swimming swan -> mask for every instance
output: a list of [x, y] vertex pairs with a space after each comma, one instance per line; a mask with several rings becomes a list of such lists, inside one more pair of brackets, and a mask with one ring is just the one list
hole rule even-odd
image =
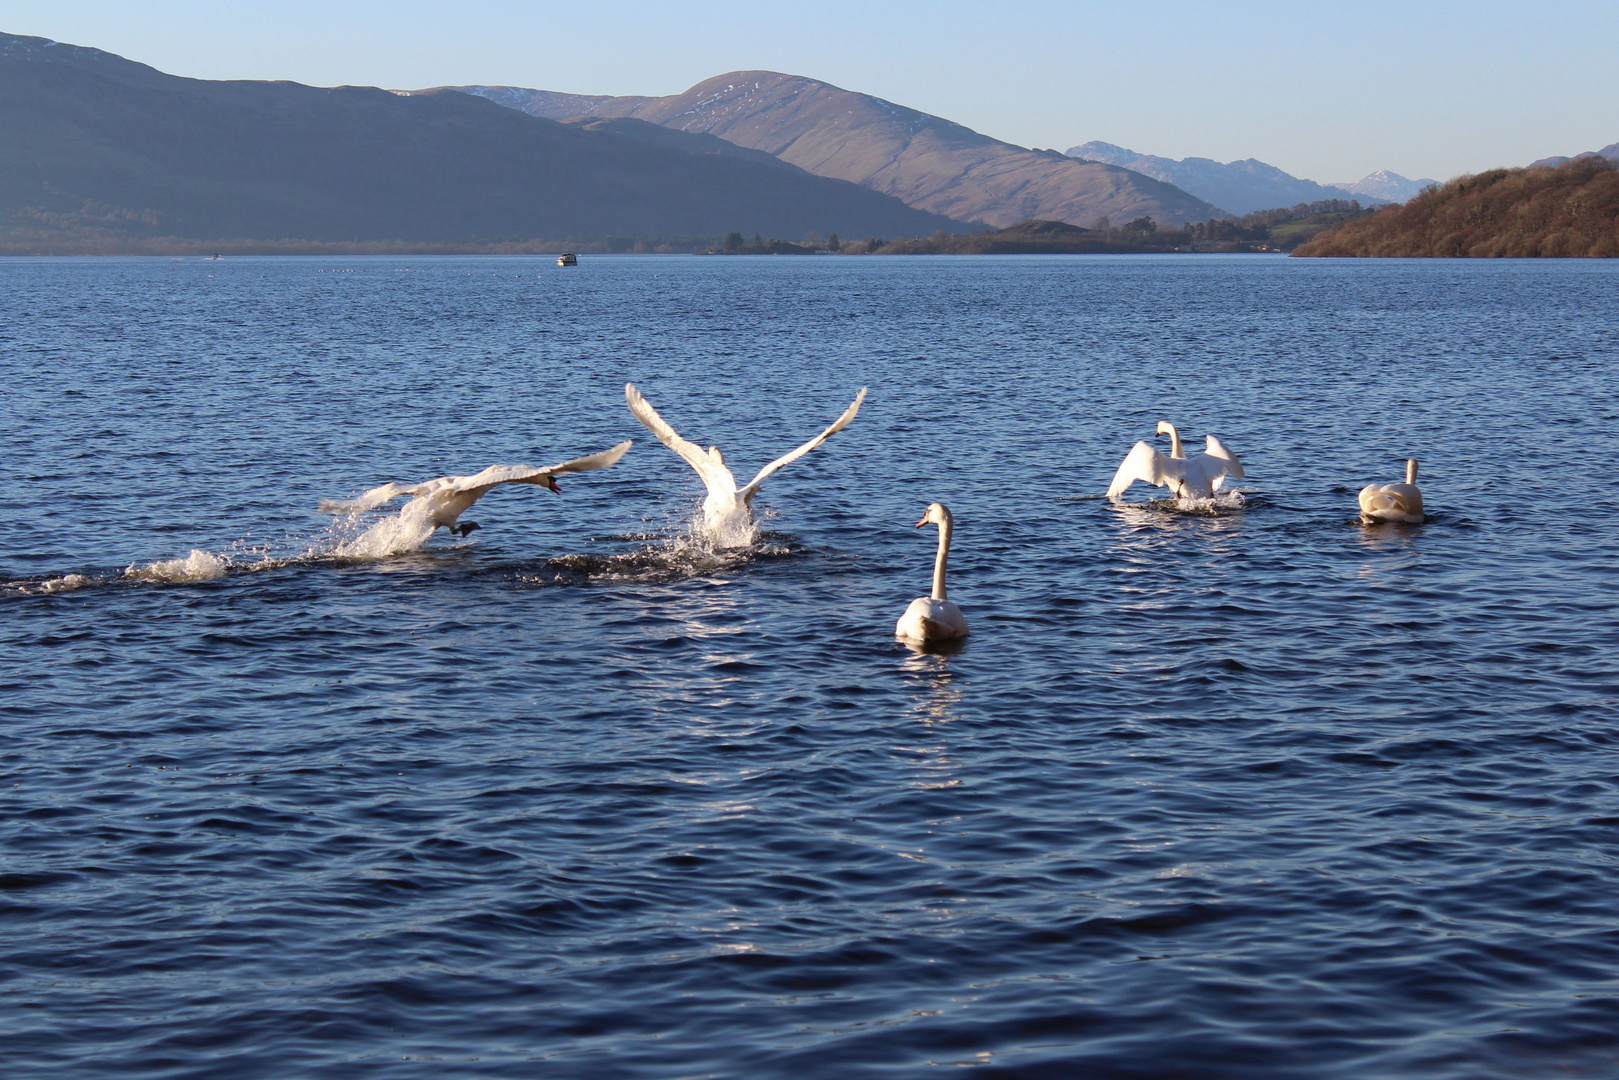
[[1242, 479], [1245, 475], [1241, 463], [1214, 435], [1207, 435], [1205, 453], [1187, 460], [1176, 427], [1167, 421], [1159, 421], [1155, 433], [1170, 435], [1172, 453], [1167, 457], [1147, 441], [1137, 441], [1119, 467], [1107, 492], [1108, 499], [1116, 498], [1138, 480], [1157, 486], [1166, 486], [1179, 498], [1209, 499], [1221, 486], [1226, 475]]
[[713, 542], [723, 547], [739, 547], [753, 543], [755, 527], [751, 504], [766, 479], [783, 467], [820, 446], [833, 434], [843, 429], [855, 418], [866, 394], [866, 387], [860, 390], [853, 402], [835, 422], [812, 440], [768, 464], [745, 486], [739, 489], [718, 448], [703, 449], [679, 436], [659, 415], [633, 384], [626, 384], [625, 395], [631, 413], [667, 446], [694, 468], [708, 489], [703, 507], [705, 530]]
[[1362, 522], [1366, 524], [1381, 522], [1422, 523], [1425, 518], [1421, 493], [1416, 484], [1418, 464], [1417, 459], [1408, 459], [1405, 483], [1373, 484], [1362, 489], [1358, 497]]
[[352, 500], [321, 500], [317, 509], [322, 513], [355, 515], [380, 506], [402, 495], [413, 496], [400, 513], [400, 520], [409, 533], [420, 533], [417, 543], [425, 540], [437, 528], [444, 527], [463, 536], [479, 526], [473, 522], [457, 525], [458, 517], [493, 487], [508, 483], [533, 484], [560, 492], [554, 477], [575, 473], [604, 469], [616, 463], [633, 444], [627, 440], [606, 451], [543, 468], [497, 464], [470, 476], [448, 476], [413, 484], [390, 483], [369, 490]]
[[939, 526], [940, 539], [935, 563], [931, 596], [914, 598], [896, 625], [896, 638], [906, 642], [925, 643], [951, 641], [968, 635], [967, 623], [957, 605], [947, 599], [945, 583], [946, 562], [953, 529], [953, 516], [943, 504], [934, 503], [929, 505], [917, 528], [932, 522]]

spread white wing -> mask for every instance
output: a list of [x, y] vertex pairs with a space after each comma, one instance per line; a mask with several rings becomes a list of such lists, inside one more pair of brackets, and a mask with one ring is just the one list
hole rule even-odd
[[463, 491], [488, 488], [505, 483], [521, 483], [545, 485], [546, 478], [604, 469], [616, 463], [632, 445], [632, 441], [626, 441], [604, 451], [543, 468], [525, 466], [495, 465], [471, 476], [446, 478], [454, 490]]
[[496, 465], [469, 476], [448, 476], [413, 484], [393, 482], [369, 490], [352, 500], [320, 500], [318, 510], [322, 513], [354, 515], [378, 507], [401, 495], [420, 496], [439, 494], [451, 495], [472, 492], [474, 501], [493, 486], [505, 483], [544, 484], [547, 477], [604, 469], [616, 463], [632, 445], [632, 441], [625, 441], [608, 450], [547, 467]]
[[633, 384], [626, 384], [625, 393], [628, 406], [633, 415], [668, 447], [690, 464], [709, 488], [730, 491], [735, 491], [735, 480], [716, 450], [705, 450], [683, 438], [658, 414]]
[[1157, 486], [1164, 486], [1173, 481], [1179, 481], [1187, 468], [1186, 460], [1167, 457], [1152, 445], [1144, 441], [1137, 441], [1119, 467], [1107, 492], [1107, 498], [1116, 498], [1138, 480]]
[[1207, 435], [1206, 446], [1202, 459], [1208, 463], [1202, 466], [1205, 474], [1211, 477], [1212, 490], [1218, 490], [1223, 483], [1225, 476], [1230, 475], [1240, 479], [1245, 477], [1242, 465], [1233, 452], [1229, 451], [1214, 435]]
[[862, 388], [852, 403], [837, 420], [816, 437], [787, 454], [769, 463], [743, 488], [738, 493], [740, 497], [747, 498], [756, 492], [768, 477], [783, 467], [820, 446], [832, 435], [843, 429], [855, 418], [867, 393], [867, 388]]

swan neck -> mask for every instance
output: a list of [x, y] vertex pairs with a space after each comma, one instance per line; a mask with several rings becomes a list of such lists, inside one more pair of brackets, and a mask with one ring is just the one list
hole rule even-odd
[[953, 521], [947, 516], [938, 523], [940, 536], [934, 571], [931, 597], [935, 600], [947, 600], [945, 580], [948, 551], [953, 530]]
[[1182, 442], [1176, 427], [1166, 421], [1164, 425], [1171, 439], [1171, 457], [1176, 459], [1184, 458], [1184, 451]]
[[1418, 467], [1418, 463], [1416, 459], [1408, 459], [1406, 475], [1406, 483], [1414, 486], [1416, 483]]

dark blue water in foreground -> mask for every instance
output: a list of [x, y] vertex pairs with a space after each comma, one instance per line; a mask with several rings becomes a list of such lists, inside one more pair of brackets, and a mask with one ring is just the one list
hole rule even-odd
[[[0, 263], [0, 452], [9, 510], [0, 521], [0, 1060], [8, 1077], [912, 1077], [969, 1065], [986, 1077], [1607, 1077], [1619, 1075], [1619, 505], [1619, 264], [1589, 262], [1323, 262], [1265, 258], [704, 259], [592, 258], [571, 272], [539, 259], [6, 260]], [[613, 471], [494, 491], [466, 515], [484, 529], [382, 561], [339, 560], [316, 499], [507, 462], [550, 464], [630, 437], [637, 445]], [[715, 555], [683, 538], [702, 488], [623, 408], [629, 378], [691, 439], [719, 444], [744, 479], [872, 389], [857, 422], [765, 487], [766, 533], [755, 550]], [[1248, 466], [1243, 498], [1205, 515], [1097, 501], [1122, 455], [1161, 418], [1222, 437]], [[933, 499], [956, 513], [951, 589], [974, 631], [956, 655], [917, 655], [891, 641], [894, 619], [928, 585], [934, 538], [910, 527]], [[1420, 458], [1429, 523], [1368, 529], [1353, 523], [1359, 486], [1401, 478], [1405, 456]]]

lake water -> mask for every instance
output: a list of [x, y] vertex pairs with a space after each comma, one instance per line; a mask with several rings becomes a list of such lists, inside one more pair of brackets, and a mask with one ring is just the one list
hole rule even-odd
[[[0, 260], [0, 365], [7, 514], [0, 518], [0, 1062], [17, 1077], [910, 1077], [969, 1066], [985, 1077], [1609, 1077], [1619, 1074], [1619, 505], [1619, 263], [1347, 261], [1169, 256], [1034, 258], [587, 258], [567, 272], [540, 258]], [[613, 470], [493, 491], [465, 516], [483, 529], [383, 560], [334, 557], [357, 526], [316, 515], [316, 500], [503, 463], [549, 464], [632, 438], [636, 446]], [[742, 552], [709, 552], [688, 536], [702, 486], [623, 406], [629, 379], [691, 440], [719, 444], [743, 479], [871, 392], [856, 422], [764, 487], [762, 540]], [[1194, 453], [1212, 431], [1242, 458], [1248, 476], [1210, 512], [1184, 513], [1138, 485], [1124, 507], [1098, 499], [1126, 451], [1162, 418], [1178, 422]], [[973, 629], [959, 653], [918, 654], [892, 641], [894, 620], [929, 584], [936, 533], [911, 527], [935, 499], [955, 512], [950, 587]], [[1406, 456], [1420, 458], [1427, 524], [1368, 528], [1355, 523], [1357, 489], [1402, 478]]]

